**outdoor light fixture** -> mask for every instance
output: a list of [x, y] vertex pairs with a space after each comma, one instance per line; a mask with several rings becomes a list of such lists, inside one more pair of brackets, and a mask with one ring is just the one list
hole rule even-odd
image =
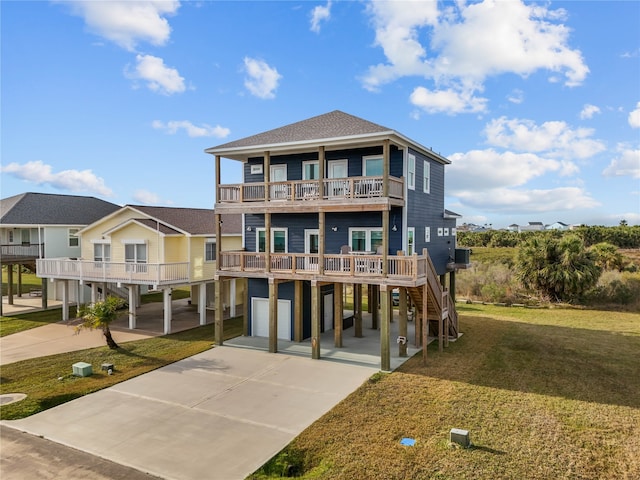
[[394, 224], [392, 227], [392, 231], [395, 231], [393, 232], [397, 231], [397, 226]]
[[337, 232], [338, 231], [338, 227], [336, 226], [334, 226], [331, 228], [333, 232]]
[[251, 226], [247, 226], [246, 229], [246, 231], [250, 232], [252, 229], [252, 227]]

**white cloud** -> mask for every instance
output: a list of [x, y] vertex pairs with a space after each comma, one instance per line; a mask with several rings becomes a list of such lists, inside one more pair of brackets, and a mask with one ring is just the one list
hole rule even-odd
[[331, 0], [329, 0], [325, 6], [319, 5], [314, 8], [311, 13], [311, 31], [318, 33], [320, 32], [320, 23], [330, 19]]
[[166, 123], [159, 120], [156, 120], [151, 124], [154, 129], [164, 130], [168, 134], [174, 135], [181, 129], [185, 130], [185, 131], [189, 137], [207, 137], [226, 138], [230, 133], [230, 129], [216, 125], [215, 127], [205, 124], [201, 126], [197, 126], [186, 120], [178, 121], [170, 121]]
[[585, 104], [581, 112], [580, 113], [580, 118], [583, 119], [590, 119], [592, 118], [594, 114], [599, 113], [601, 112], [600, 108], [594, 105], [589, 104]]
[[34, 184], [41, 185], [47, 184], [57, 189], [75, 192], [88, 192], [106, 196], [112, 196], [113, 192], [105, 184], [104, 180], [93, 173], [91, 169], [83, 170], [66, 170], [54, 173], [51, 165], [45, 164], [40, 160], [19, 164], [14, 162], [0, 168], [2, 172]]
[[[387, 62], [371, 66], [363, 79], [364, 87], [374, 92], [383, 85], [404, 76], [421, 76], [434, 83], [433, 93], [443, 89], [452, 101], [452, 113], [477, 111], [477, 106], [459, 109], [459, 99], [474, 99], [476, 91], [482, 91], [484, 79], [510, 72], [525, 77], [539, 70], [548, 70], [552, 75], [563, 74], [567, 86], [581, 85], [589, 70], [582, 58], [581, 52], [568, 46], [569, 29], [561, 23], [566, 13], [562, 9], [553, 10], [537, 5], [526, 5], [519, 1], [486, 0], [480, 3], [440, 3], [444, 10], [438, 11], [439, 3], [434, 0], [414, 2], [370, 2], [368, 9], [376, 30], [376, 45], [382, 47]], [[431, 41], [421, 41], [427, 37]]]
[[265, 62], [261, 60], [245, 57], [244, 60], [245, 71], [246, 75], [244, 85], [254, 96], [265, 99], [275, 98], [275, 91], [278, 87], [279, 81], [282, 77], [275, 68], [271, 67]]
[[616, 176], [629, 176], [633, 178], [640, 179], [640, 149], [630, 149], [619, 145], [618, 150], [620, 154], [619, 156], [611, 160], [610, 164], [603, 170], [602, 174], [607, 177]]
[[473, 150], [466, 153], [457, 153], [448, 156], [452, 163], [447, 168], [447, 194], [457, 196], [460, 191], [475, 190], [482, 191], [486, 189], [491, 189], [520, 186], [535, 178], [550, 172], [560, 172], [565, 168], [562, 163], [556, 160], [544, 158], [531, 153], [497, 152], [492, 149], [485, 150]]
[[140, 189], [136, 191], [133, 196], [134, 201], [141, 204], [148, 205], [170, 205], [174, 202], [167, 201], [162, 199], [158, 194], [145, 190]]
[[509, 119], [505, 117], [501, 117], [488, 122], [484, 132], [490, 145], [530, 152], [546, 152], [547, 156], [583, 159], [604, 151], [605, 145], [601, 141], [590, 138], [594, 133], [593, 129], [582, 128], [572, 129], [563, 121], [549, 121], [537, 126], [534, 121], [523, 119]]
[[594, 208], [600, 204], [581, 188], [575, 187], [562, 187], [553, 189], [531, 189], [533, 190], [503, 188], [460, 191], [455, 196], [464, 204], [469, 207], [479, 208], [490, 211], [515, 214], [566, 211], [576, 209]]
[[138, 43], [143, 41], [158, 46], [164, 45], [169, 39], [171, 32], [171, 28], [165, 17], [175, 14], [180, 6], [180, 2], [167, 0], [155, 1], [139, 1], [121, 0], [99, 1], [70, 1], [64, 0], [60, 2], [69, 5], [73, 14], [83, 18], [87, 26], [88, 30], [130, 51], [134, 51]]
[[507, 96], [507, 100], [515, 104], [521, 104], [524, 100], [524, 92], [519, 89], [515, 89]]
[[447, 113], [451, 114], [462, 113], [481, 112], [486, 109], [487, 98], [476, 97], [472, 96], [470, 91], [462, 92], [450, 89], [431, 91], [424, 87], [416, 87], [410, 96], [410, 102], [414, 105], [429, 113]]
[[629, 125], [633, 128], [640, 128], [640, 102], [638, 102], [635, 109], [629, 113], [628, 118]]
[[152, 91], [167, 95], [185, 92], [185, 87], [184, 78], [180, 76], [178, 70], [166, 66], [162, 58], [157, 57], [150, 55], [139, 55], [136, 56], [137, 65], [133, 71], [128, 67], [125, 71], [125, 75], [129, 78], [135, 80], [141, 80], [147, 83], [148, 88]]

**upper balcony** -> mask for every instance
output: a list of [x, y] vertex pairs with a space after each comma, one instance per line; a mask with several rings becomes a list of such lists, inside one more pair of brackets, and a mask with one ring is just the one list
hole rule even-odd
[[189, 283], [189, 276], [190, 266], [189, 262], [156, 264], [152, 263], [142, 263], [90, 261], [78, 259], [59, 258], [37, 259], [37, 277], [46, 278], [76, 280], [83, 282], [95, 282], [133, 284], [161, 286]]
[[353, 252], [349, 254], [326, 254], [322, 257], [318, 254], [272, 253], [268, 256], [263, 252], [233, 251], [222, 251], [220, 257], [218, 275], [223, 276], [258, 278], [272, 278], [284, 280], [313, 280], [327, 282], [386, 284], [398, 286], [417, 286], [425, 283], [428, 277], [438, 278], [426, 250], [422, 255], [400, 256], [387, 256], [385, 265], [385, 258], [381, 255], [370, 252]]
[[262, 182], [220, 185], [216, 210], [221, 213], [265, 213], [305, 211], [312, 209], [319, 211], [369, 211], [384, 210], [392, 206], [404, 206], [404, 183], [402, 178], [389, 177], [386, 193], [382, 175], [359, 177], [334, 178], [319, 180], [299, 180], [279, 182]]
[[0, 246], [0, 258], [3, 264], [25, 262], [30, 262], [44, 255], [44, 244], [4, 244]]

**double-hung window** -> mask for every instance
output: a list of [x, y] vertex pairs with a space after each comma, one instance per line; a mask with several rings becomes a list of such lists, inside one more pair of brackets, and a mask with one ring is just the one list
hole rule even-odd
[[[288, 249], [287, 228], [271, 228], [271, 253], [287, 253]], [[266, 252], [266, 234], [264, 228], [256, 228], [257, 242], [256, 244], [258, 252]]]
[[424, 193], [430, 193], [430, 163], [426, 160], [424, 161], [423, 180], [423, 189]]
[[146, 265], [147, 261], [147, 247], [146, 243], [125, 243], [125, 262], [129, 264], [127, 271], [138, 273], [146, 273], [147, 269]]
[[208, 238], [205, 242], [205, 261], [208, 262], [212, 262], [216, 260], [216, 245], [215, 240], [209, 239]]
[[383, 176], [383, 157], [379, 156], [371, 156], [363, 158], [363, 176]]
[[109, 262], [111, 258], [110, 257], [111, 245], [107, 243], [95, 243], [94, 246], [94, 262]]
[[415, 154], [409, 153], [407, 157], [407, 185], [408, 189], [415, 190], [416, 165], [416, 159]]
[[71, 247], [78, 247], [79, 245], [79, 237], [77, 236], [78, 228], [71, 228], [69, 229], [68, 230], [68, 246]]
[[375, 253], [380, 246], [382, 246], [382, 228], [377, 227], [365, 228], [355, 227], [357, 228], [349, 228], [349, 234], [350, 244], [352, 251], [359, 252], [371, 252]]

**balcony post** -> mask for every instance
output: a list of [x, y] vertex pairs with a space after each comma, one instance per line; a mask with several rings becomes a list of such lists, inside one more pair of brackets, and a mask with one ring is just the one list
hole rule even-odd
[[316, 281], [311, 280], [311, 335], [312, 359], [320, 359], [320, 344], [321, 330], [320, 326], [321, 308], [320, 304], [321, 290], [321, 285]]
[[[407, 291], [405, 287], [399, 287], [399, 336], [403, 337], [407, 339], [408, 335], [408, 331], [407, 316], [408, 312]], [[400, 342], [399, 344], [399, 357], [407, 357], [407, 342], [405, 341], [404, 343]]]
[[428, 289], [429, 289], [427, 281], [423, 286], [422, 301], [422, 309], [421, 330], [423, 354], [423, 364], [426, 365], [427, 359], [428, 333]]
[[[362, 284], [353, 284], [353, 293], [354, 315], [354, 336], [357, 338], [363, 338], [362, 323]], [[353, 260], [351, 263], [354, 264]]]
[[129, 309], [129, 329], [135, 329], [137, 325], [136, 324], [136, 314], [137, 298], [136, 285], [128, 285]]
[[264, 167], [263, 172], [265, 188], [265, 193], [264, 191], [265, 198], [265, 202], [268, 202], [270, 197], [270, 152], [265, 150], [264, 155]]
[[381, 285], [380, 288], [381, 311], [382, 311], [380, 340], [381, 364], [381, 371], [391, 371], [390, 362], [390, 311], [389, 307], [390, 291], [387, 285]]
[[220, 193], [221, 177], [220, 179], [221, 172], [221, 168], [220, 166], [221, 162], [221, 158], [219, 155], [215, 155], [215, 204], [219, 203], [221, 197]]
[[325, 146], [319, 146], [318, 157], [318, 193], [320, 201], [324, 198], [324, 189], [325, 167]]
[[272, 278], [268, 278], [269, 296], [269, 353], [277, 353], [278, 327], [278, 281]]
[[318, 247], [318, 275], [324, 275], [325, 265], [324, 257], [325, 249], [325, 233], [326, 229], [325, 220], [325, 211], [318, 211], [318, 226], [319, 230]]
[[335, 283], [334, 286], [334, 344], [336, 348], [341, 348], [343, 345], [343, 316], [344, 318], [343, 309], [343, 283]]
[[271, 213], [264, 213], [265, 221], [265, 271], [270, 273], [271, 269]]
[[303, 338], [303, 282], [300, 280], [294, 280], [294, 342], [302, 342]]
[[224, 336], [223, 321], [223, 310], [222, 287], [222, 281], [223, 280], [219, 279], [214, 282], [214, 288], [215, 296], [214, 301], [215, 301], [214, 324], [214, 337], [215, 345], [219, 346], [223, 345]]
[[69, 321], [69, 284], [67, 279], [63, 279], [62, 282], [62, 321]]

